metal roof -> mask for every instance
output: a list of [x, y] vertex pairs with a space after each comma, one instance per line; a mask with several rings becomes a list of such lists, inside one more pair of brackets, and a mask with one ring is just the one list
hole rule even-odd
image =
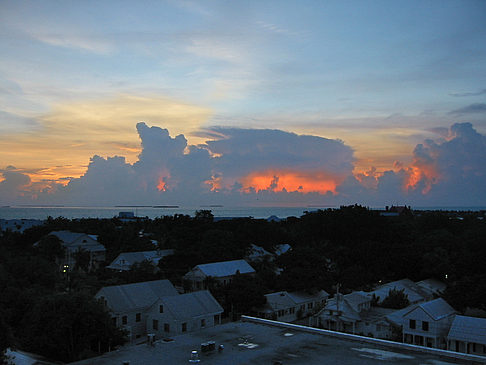
[[216, 277], [222, 277], [234, 275], [238, 272], [241, 274], [254, 273], [255, 271], [245, 260], [239, 259], [241, 260], [236, 260], [220, 262], [204, 264], [197, 265], [194, 269], [198, 269], [207, 276]]
[[223, 309], [213, 296], [206, 290], [200, 291], [183, 294], [175, 296], [165, 297], [161, 299], [165, 310], [171, 313], [175, 319], [182, 320], [186, 320], [191, 318], [222, 313]]
[[120, 313], [127, 312], [139, 309], [145, 309], [149, 307], [155, 302], [162, 297], [179, 295], [177, 291], [169, 280], [158, 280], [152, 281], [122, 285], [102, 287], [96, 295], [96, 298], [104, 297], [108, 303], [108, 307], [115, 313]]
[[431, 301], [415, 305], [411, 310], [404, 314], [404, 316], [408, 315], [411, 312], [417, 308], [421, 308], [434, 320], [439, 320], [454, 314], [456, 313], [454, 309], [442, 298], [438, 298]]
[[374, 293], [377, 298], [379, 298], [379, 302], [383, 301], [388, 295], [390, 290], [403, 290], [407, 296], [410, 303], [415, 303], [423, 301], [430, 297], [430, 294], [426, 292], [419, 286], [415, 283], [409, 279], [402, 279], [400, 280], [384, 284], [380, 286], [373, 291], [368, 293], [371, 297]]
[[480, 344], [486, 345], [486, 318], [480, 318], [456, 315], [453, 321], [448, 335], [448, 339]]
[[[152, 262], [156, 265], [161, 258], [167, 256], [172, 255], [175, 251], [172, 249], [168, 249], [164, 250], [143, 251], [135, 252], [128, 252], [120, 253], [107, 268], [116, 269], [123, 269], [132, 265], [143, 261], [148, 260]], [[121, 258], [127, 262], [123, 264], [119, 264], [118, 262]]]

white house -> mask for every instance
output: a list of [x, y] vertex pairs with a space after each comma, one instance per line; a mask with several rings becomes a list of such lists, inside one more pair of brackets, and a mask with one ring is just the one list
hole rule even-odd
[[174, 254], [174, 250], [170, 249], [164, 250], [143, 251], [137, 252], [127, 252], [121, 253], [114, 259], [110, 265], [106, 266], [106, 268], [115, 270], [120, 271], [126, 271], [130, 270], [131, 266], [136, 263], [147, 261], [151, 262], [155, 266], [157, 266], [159, 261], [164, 257]]
[[325, 305], [326, 301], [330, 294], [322, 290], [313, 294], [302, 292], [291, 292], [283, 291], [264, 295], [266, 296], [267, 302], [264, 307], [258, 311], [258, 315], [263, 318], [272, 319], [285, 322], [292, 322], [309, 315]]
[[209, 291], [205, 290], [180, 295], [160, 298], [151, 306], [147, 312], [147, 332], [155, 334], [156, 338], [172, 335], [175, 335], [193, 331], [208, 327], [212, 327], [220, 323], [223, 309]]
[[466, 316], [456, 315], [453, 321], [447, 336], [448, 350], [477, 355], [486, 356], [486, 319]]
[[359, 322], [362, 320], [361, 313], [370, 309], [372, 300], [367, 294], [361, 291], [357, 291], [346, 295], [338, 294], [327, 301], [324, 307], [316, 316], [317, 321], [316, 325], [321, 328], [352, 333], [358, 333], [361, 331], [358, 327]]
[[169, 280], [158, 280], [152, 281], [121, 285], [102, 287], [94, 297], [101, 300], [105, 307], [111, 311], [113, 323], [118, 327], [123, 328], [129, 332], [129, 339], [132, 341], [141, 338], [147, 334], [147, 319], [149, 309], [160, 299], [166, 297], [176, 296], [180, 295]]
[[403, 315], [402, 320], [403, 342], [417, 345], [444, 349], [447, 347], [446, 340], [449, 330], [456, 313], [454, 309], [446, 302], [441, 297], [434, 300], [416, 305]]
[[105, 259], [106, 250], [104, 246], [98, 242], [96, 235], [91, 235], [84, 233], [79, 233], [68, 231], [54, 231], [49, 233], [49, 234], [57, 237], [65, 249], [65, 257], [58, 262], [62, 267], [66, 266], [66, 270], [72, 270], [76, 263], [76, 253], [81, 250], [85, 251], [89, 253], [89, 259], [88, 270], [98, 267]]
[[207, 282], [208, 278], [212, 278], [217, 282], [223, 285], [229, 284], [237, 273], [244, 275], [253, 275], [255, 271], [245, 260], [239, 259], [241, 260], [236, 260], [212, 263], [202, 264], [196, 266], [184, 276], [184, 280], [189, 282], [192, 290], [196, 290], [207, 289]]

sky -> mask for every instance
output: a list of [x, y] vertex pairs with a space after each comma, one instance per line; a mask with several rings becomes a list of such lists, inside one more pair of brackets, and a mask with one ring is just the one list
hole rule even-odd
[[469, 0], [447, 1], [173, 1], [0, 1], [0, 205], [29, 204], [109, 205], [132, 204], [221, 204], [239, 206], [289, 206], [362, 204], [376, 206], [403, 204], [415, 206], [486, 206], [486, 2]]

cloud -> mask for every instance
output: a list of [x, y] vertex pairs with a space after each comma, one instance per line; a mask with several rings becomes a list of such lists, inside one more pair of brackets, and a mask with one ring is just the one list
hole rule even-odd
[[12, 202], [15, 197], [22, 197], [25, 193], [25, 189], [30, 185], [31, 181], [30, 177], [23, 173], [19, 172], [12, 166], [8, 166], [7, 168], [1, 171], [0, 186], [0, 200], [3, 202], [8, 203]]
[[0, 184], [0, 196], [16, 195], [24, 200], [30, 198], [39, 203], [112, 205], [151, 204], [177, 204], [183, 206], [195, 206], [205, 204], [244, 205], [333, 205], [358, 203], [373, 206], [404, 204], [415, 206], [461, 206], [486, 204], [486, 137], [476, 131], [470, 123], [457, 123], [451, 126], [446, 135], [442, 129], [438, 138], [425, 140], [417, 145], [413, 151], [411, 164], [396, 162], [392, 168], [380, 173], [374, 168], [353, 175], [354, 159], [353, 149], [341, 141], [308, 135], [300, 135], [279, 130], [226, 128], [222, 127], [209, 128], [206, 132], [212, 139], [197, 145], [190, 145], [183, 134], [172, 137], [167, 129], [140, 122], [136, 127], [141, 143], [141, 151], [136, 162], [131, 163], [121, 156], [104, 158], [98, 155], [92, 157], [86, 171], [81, 177], [67, 179], [64, 186], [51, 181], [32, 183], [26, 174], [12, 167], [2, 170], [4, 180]]
[[469, 114], [482, 113], [486, 112], [486, 103], [474, 103], [467, 106], [451, 111], [450, 114], [460, 115], [461, 114]]
[[[80, 177], [84, 172], [90, 156], [97, 155], [104, 156], [123, 155], [131, 162], [135, 162], [140, 149], [134, 127], [136, 122], [142, 120], [151, 120], [156, 124], [164, 124], [173, 131], [190, 135], [193, 130], [197, 130], [204, 124], [211, 114], [209, 109], [162, 97], [148, 96], [122, 95], [114, 98], [98, 100], [90, 100], [57, 104], [49, 112], [38, 116], [34, 119], [27, 119], [0, 112], [0, 118], [7, 118], [15, 126], [22, 122], [26, 127], [21, 130], [16, 129], [0, 130], [0, 153], [2, 160], [27, 168], [42, 166], [51, 172], [57, 173], [56, 176], [39, 174], [31, 176], [34, 181], [40, 181], [41, 179], [68, 176]], [[65, 166], [61, 169], [54, 166]]]
[[452, 93], [449, 95], [456, 97], [463, 97], [478, 96], [486, 94], [486, 89], [482, 89], [482, 90], [475, 92], [456, 93]]
[[418, 206], [476, 206], [486, 204], [486, 137], [476, 131], [470, 123], [456, 123], [449, 128], [447, 136], [434, 140], [428, 139], [416, 146], [413, 152], [413, 162], [408, 166], [397, 164], [394, 170], [389, 170], [380, 175], [366, 176], [371, 179], [375, 178], [376, 186], [369, 182], [364, 183], [363, 178], [359, 176], [351, 177], [337, 188], [337, 192], [344, 198], [372, 205], [407, 204]]

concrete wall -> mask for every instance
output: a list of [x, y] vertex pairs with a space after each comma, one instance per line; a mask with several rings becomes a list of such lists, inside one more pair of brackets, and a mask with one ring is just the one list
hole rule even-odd
[[240, 320], [268, 325], [272, 326], [307, 332], [341, 339], [350, 341], [354, 341], [364, 343], [369, 343], [388, 348], [391, 350], [396, 349], [414, 352], [427, 353], [451, 359], [455, 359], [471, 361], [478, 364], [486, 364], [486, 357], [467, 354], [463, 354], [455, 352], [437, 349], [418, 346], [378, 339], [338, 332], [320, 329], [299, 325], [247, 316], [242, 316]]

